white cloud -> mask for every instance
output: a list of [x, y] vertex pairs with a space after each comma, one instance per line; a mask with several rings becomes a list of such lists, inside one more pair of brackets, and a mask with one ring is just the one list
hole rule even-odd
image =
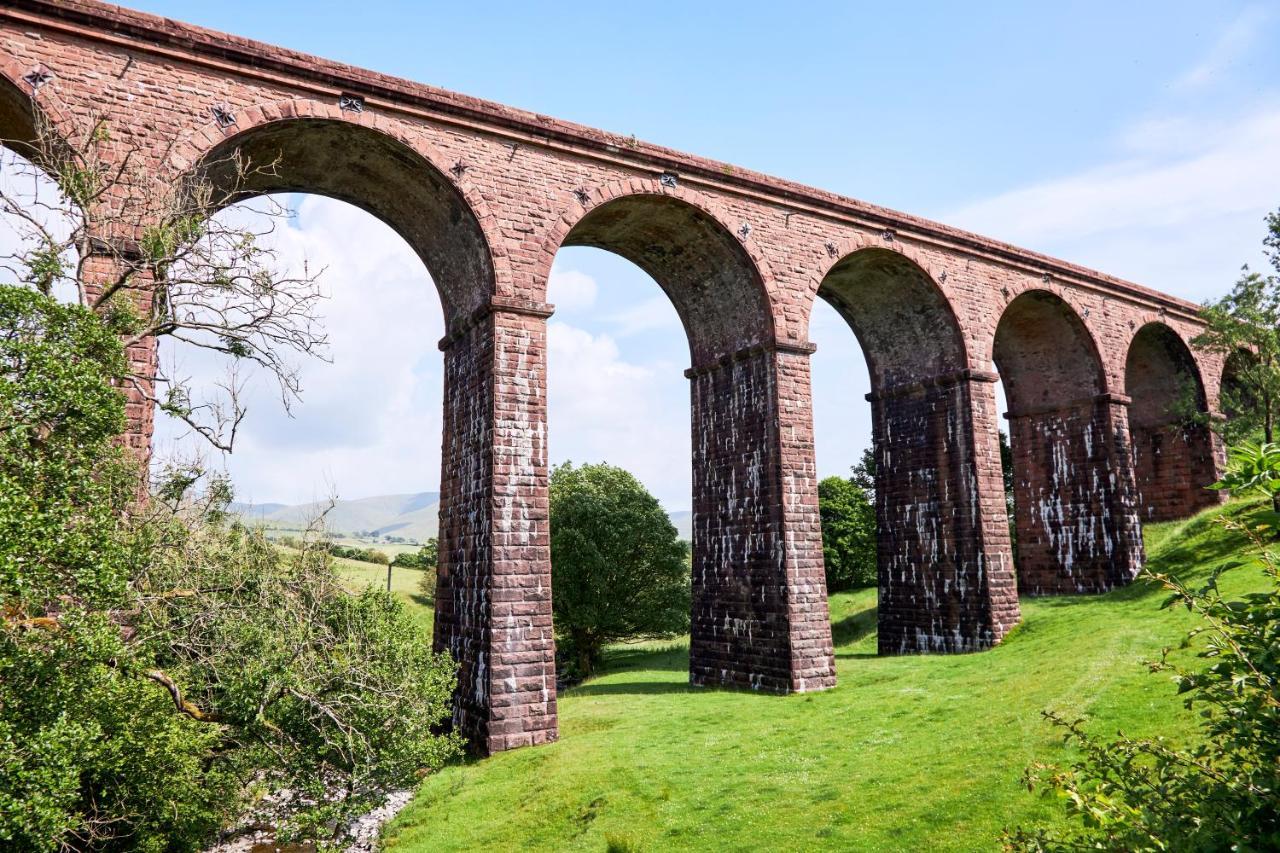
[[564, 268], [558, 265], [553, 265], [548, 284], [548, 299], [555, 307], [557, 311], [568, 312], [583, 310], [591, 307], [595, 304], [598, 288], [594, 278], [580, 271]]
[[1219, 83], [1230, 70], [1257, 42], [1271, 16], [1268, 10], [1260, 6], [1252, 6], [1243, 10], [1218, 36], [1214, 43], [1202, 58], [1175, 81], [1175, 87], [1182, 90], [1197, 90]]
[[[1190, 117], [1143, 121], [1121, 137], [1128, 148], [1145, 150], [1146, 156], [1128, 158], [1075, 174], [1006, 192], [944, 215], [943, 220], [984, 234], [1051, 253], [1193, 299], [1202, 299], [1227, 287], [1241, 263], [1257, 258], [1262, 229], [1261, 218], [1280, 198], [1280, 106], [1269, 102], [1242, 117], [1222, 122]], [[1203, 131], [1198, 146], [1186, 129], [1197, 124]], [[1161, 136], [1168, 131], [1178, 138], [1162, 146]]]
[[[691, 497], [691, 441], [688, 415], [689, 397], [687, 382], [677, 366], [658, 362], [639, 364], [624, 360], [614, 339], [554, 320], [548, 324], [548, 374], [549, 446], [552, 465], [571, 460], [577, 463], [606, 461], [630, 470], [670, 509], [688, 509]], [[683, 414], [678, 417], [667, 416], [672, 412]]]
[[[271, 237], [283, 264], [296, 270], [305, 258], [314, 267], [324, 268], [320, 281], [329, 296], [322, 308], [333, 362], [301, 361], [303, 396], [291, 418], [282, 410], [276, 385], [261, 373], [250, 377], [245, 397], [249, 412], [227, 466], [242, 497], [258, 500], [303, 501], [325, 496], [335, 488], [342, 497], [434, 489], [439, 482], [442, 382], [440, 353], [435, 345], [442, 334], [442, 314], [434, 287], [420, 260], [391, 229], [354, 207], [320, 197], [305, 197], [298, 207], [298, 227], [281, 228]], [[185, 371], [201, 385], [220, 376], [215, 363], [197, 354], [184, 354]], [[158, 427], [160, 452], [179, 448], [180, 426], [161, 417]]]
[[630, 305], [624, 309], [607, 315], [605, 319], [618, 337], [627, 337], [652, 332], [673, 332], [684, 336], [683, 327], [671, 301], [665, 294], [661, 293]]

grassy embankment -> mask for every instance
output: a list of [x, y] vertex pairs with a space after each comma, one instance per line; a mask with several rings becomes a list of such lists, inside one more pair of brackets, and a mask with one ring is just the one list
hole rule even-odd
[[[828, 692], [782, 697], [688, 688], [685, 643], [614, 648], [604, 674], [560, 696], [561, 742], [449, 767], [425, 781], [415, 799], [385, 833], [390, 851], [461, 849], [531, 850], [800, 849], [818, 846], [875, 850], [987, 850], [996, 848], [1002, 826], [1062, 819], [1060, 804], [1027, 793], [1019, 778], [1030, 761], [1068, 758], [1056, 732], [1039, 716], [1043, 708], [1090, 716], [1095, 731], [1185, 738], [1193, 732], [1194, 717], [1183, 711], [1166, 676], [1149, 674], [1142, 662], [1178, 643], [1192, 619], [1182, 610], [1160, 610], [1163, 592], [1146, 582], [1105, 596], [1024, 600], [1024, 622], [1000, 648], [963, 656], [878, 657], [875, 653], [875, 591], [869, 590], [831, 596], [840, 686]], [[1240, 542], [1211, 521], [1219, 509], [1186, 522], [1150, 526], [1146, 537], [1151, 568], [1196, 578], [1240, 549]], [[1261, 585], [1261, 573], [1248, 568], [1227, 575], [1223, 589], [1241, 591]], [[1227, 511], [1238, 514], [1247, 510], [1239, 502]]]

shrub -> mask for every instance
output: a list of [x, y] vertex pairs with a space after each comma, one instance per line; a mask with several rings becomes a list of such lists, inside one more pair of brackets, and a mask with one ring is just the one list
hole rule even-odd
[[[1023, 828], [1006, 836], [1007, 848], [1033, 851], [1095, 849], [1137, 851], [1273, 850], [1280, 848], [1280, 594], [1277, 554], [1269, 545], [1280, 516], [1272, 511], [1256, 513], [1249, 521], [1221, 520], [1224, 525], [1247, 536], [1256, 556], [1215, 570], [1202, 587], [1193, 589], [1166, 575], [1151, 575], [1171, 592], [1164, 606], [1180, 604], [1202, 619], [1185, 641], [1204, 640], [1198, 656], [1209, 663], [1204, 668], [1186, 669], [1170, 663], [1166, 653], [1150, 666], [1153, 672], [1171, 672], [1187, 711], [1199, 710], [1201, 741], [1182, 749], [1161, 738], [1101, 740], [1085, 731], [1083, 721], [1045, 713], [1083, 753], [1069, 768], [1036, 764], [1027, 773], [1027, 785], [1062, 795], [1079, 825], [1063, 833]], [[1280, 492], [1280, 445], [1251, 445], [1234, 452], [1229, 473], [1219, 485], [1237, 492], [1259, 491], [1271, 497]], [[1270, 582], [1266, 590], [1229, 600], [1218, 586], [1222, 572], [1260, 566]]]
[[123, 377], [124, 351], [109, 320], [26, 289], [0, 286], [0, 804], [0, 848], [42, 850], [133, 849], [159, 851], [199, 849], [247, 807], [291, 835], [332, 839], [349, 816], [379, 802], [389, 788], [402, 787], [457, 752], [457, 740], [432, 733], [449, 716], [453, 662], [431, 655], [402, 606], [384, 592], [345, 593], [325, 545], [303, 541], [300, 553], [286, 556], [259, 533], [228, 522], [229, 487], [209, 482], [200, 502], [191, 498], [199, 471], [172, 470], [149, 501], [138, 505], [137, 469], [112, 440], [124, 424], [124, 399], [112, 386]]

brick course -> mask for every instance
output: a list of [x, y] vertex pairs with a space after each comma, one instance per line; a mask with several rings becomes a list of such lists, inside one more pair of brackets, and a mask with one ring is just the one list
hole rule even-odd
[[[1073, 398], [1016, 407], [1013, 424], [1027, 506], [1026, 576], [1037, 591], [1098, 589], [1126, 581], [1140, 561], [1139, 494], [1181, 494], [1146, 514], [1154, 518], [1190, 511], [1222, 456], [1199, 436], [1179, 442], [1157, 437], [1168, 424], [1134, 420], [1138, 443], [1130, 446], [1129, 426], [1126, 360], [1139, 329], [1157, 323], [1185, 345], [1201, 328], [1194, 305], [1137, 285], [920, 218], [624, 137], [89, 0], [9, 0], [0, 11], [0, 137], [28, 139], [35, 109], [65, 133], [101, 114], [116, 138], [138, 146], [158, 180], [171, 181], [210, 157], [233, 150], [279, 161], [278, 178], [255, 189], [322, 193], [357, 204], [389, 223], [414, 247], [437, 284], [446, 319], [440, 575], [435, 644], [460, 661], [455, 723], [484, 752], [549, 741], [557, 734], [546, 493], [545, 299], [550, 266], [561, 245], [594, 245], [628, 257], [652, 275], [678, 309], [690, 339], [695, 521], [692, 681], [788, 692], [831, 686], [835, 679], [822, 570], [812, 430], [808, 319], [818, 296], [835, 303], [860, 339], [872, 370], [880, 534], [880, 643], [885, 652], [967, 651], [995, 644], [1019, 618], [996, 446], [994, 367], [998, 361], [1007, 389], [1040, 372], [1044, 387], [1066, 386], [1087, 372], [1087, 389]], [[1048, 349], [1070, 375], [1025, 368], [1061, 328], [1017, 301], [1030, 293], [1051, 295], [1083, 350]], [[1205, 411], [1216, 410], [1221, 360], [1189, 349], [1176, 371], [1198, 375]], [[130, 441], [142, 449], [150, 443], [151, 410], [133, 399]], [[1058, 498], [1071, 513], [1039, 530], [1031, 518]], [[140, 366], [154, 363], [153, 342], [130, 353]], [[1054, 460], [1066, 453], [1066, 479], [1053, 484]], [[1025, 334], [997, 335], [1008, 314]], [[1091, 554], [1087, 570], [1061, 554]], [[1084, 399], [1089, 410], [1062, 410]]]

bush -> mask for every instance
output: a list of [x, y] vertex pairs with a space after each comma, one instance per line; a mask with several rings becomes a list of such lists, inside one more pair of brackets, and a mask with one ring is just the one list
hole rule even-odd
[[[1221, 520], [1224, 525], [1247, 536], [1257, 557], [1216, 569], [1203, 586], [1195, 590], [1164, 574], [1151, 575], [1171, 592], [1164, 606], [1181, 605], [1201, 617], [1201, 623], [1188, 634], [1186, 644], [1205, 637], [1199, 657], [1209, 662], [1205, 668], [1186, 669], [1170, 664], [1166, 655], [1150, 665], [1153, 672], [1171, 672], [1187, 711], [1198, 710], [1202, 740], [1182, 749], [1160, 738], [1101, 741], [1083, 729], [1083, 721], [1045, 713], [1084, 754], [1072, 766], [1034, 765], [1027, 773], [1028, 785], [1061, 795], [1081, 825], [1062, 833], [1023, 828], [1006, 836], [1007, 848], [1032, 851], [1099, 849], [1125, 851], [1280, 850], [1280, 650], [1280, 578], [1276, 552], [1270, 547], [1280, 516], [1272, 511], [1255, 513], [1251, 521]], [[1229, 474], [1219, 486], [1238, 492], [1259, 491], [1272, 497], [1280, 491], [1280, 445], [1249, 446], [1234, 453]], [[1269, 589], [1234, 600], [1224, 597], [1217, 584], [1223, 572], [1243, 566], [1261, 567], [1269, 581]]]
[[393, 566], [434, 571], [437, 567], [438, 557], [438, 540], [433, 537], [416, 552], [404, 552], [397, 555], [392, 563]]
[[401, 604], [384, 592], [345, 593], [325, 545], [303, 540], [301, 552], [286, 556], [259, 533], [228, 522], [226, 483], [210, 482], [199, 502], [191, 498], [199, 471], [173, 470], [150, 501], [139, 506], [136, 468], [111, 439], [124, 426], [124, 398], [111, 386], [123, 376], [124, 351], [109, 320], [21, 288], [0, 287], [0, 781], [0, 847], [36, 850], [198, 850], [246, 810], [297, 837], [333, 838], [345, 821], [458, 752], [457, 739], [432, 734], [449, 715], [454, 663], [431, 655]]
[[389, 565], [392, 561], [385, 552], [375, 548], [361, 548], [331, 543], [326, 545], [330, 554], [335, 558], [359, 561], [382, 565]]
[[828, 590], [833, 592], [876, 585], [877, 581], [876, 530], [875, 509], [864, 490], [855, 479], [829, 477], [822, 480], [818, 487], [819, 509], [823, 542], [823, 556]]
[[551, 552], [553, 572], [553, 615], [562, 669], [581, 678], [593, 673], [605, 644], [627, 639], [676, 635], [689, 629], [690, 575], [687, 544], [680, 541], [669, 518], [656, 499], [629, 472], [603, 463], [576, 468], [567, 463], [553, 470], [550, 481]]
[[433, 537], [415, 553], [403, 553], [397, 556], [393, 565], [411, 568], [420, 569], [422, 573], [418, 581], [418, 597], [434, 606], [437, 583], [438, 551], [438, 540]]

